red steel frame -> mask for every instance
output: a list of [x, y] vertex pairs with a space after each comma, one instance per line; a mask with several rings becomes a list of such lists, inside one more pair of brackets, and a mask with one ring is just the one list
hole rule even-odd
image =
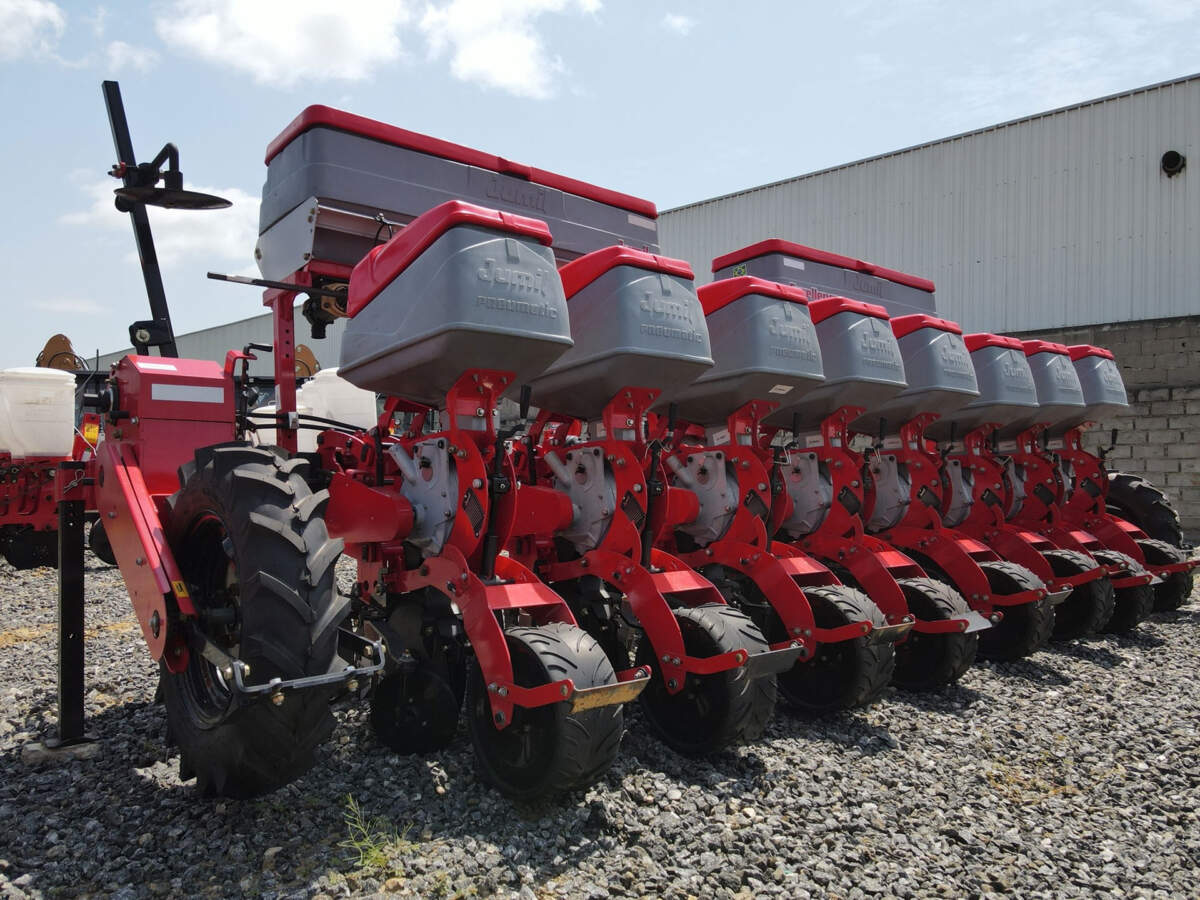
[[791, 545], [772, 544], [768, 535], [765, 516], [754, 513], [752, 506], [769, 513], [772, 500], [770, 476], [758, 450], [763, 419], [778, 408], [778, 402], [751, 400], [730, 415], [726, 424], [729, 437], [725, 443], [709, 445], [702, 439], [703, 429], [682, 422], [675, 432], [682, 435], [671, 453], [682, 461], [699, 454], [709, 457], [715, 465], [732, 465], [737, 473], [740, 500], [725, 534], [706, 546], [680, 553], [674, 539], [674, 529], [695, 519], [698, 509], [694, 494], [669, 473], [669, 466], [660, 466], [660, 477], [671, 482], [657, 522], [651, 522], [657, 545], [676, 554], [683, 561], [697, 570], [718, 564], [751, 580], [779, 617], [787, 637], [771, 645], [775, 650], [801, 643], [801, 660], [814, 656], [820, 643], [835, 643], [861, 637], [873, 631], [870, 621], [853, 622], [834, 628], [818, 627], [803, 588], [841, 584], [829, 567]]
[[[898, 579], [927, 576], [918, 563], [884, 540], [866, 533], [861, 513], [865, 500], [862, 456], [849, 448], [851, 436], [849, 424], [865, 411], [863, 407], [846, 406], [838, 409], [821, 423], [819, 443], [814, 446], [785, 450], [785, 458], [793, 454], [815, 453], [831, 477], [833, 501], [824, 520], [814, 532], [792, 542], [805, 551], [832, 566], [845, 568], [879, 607], [890, 625], [913, 621], [913, 630], [922, 634], [965, 632], [970, 628], [970, 619], [914, 620]], [[784, 490], [776, 496], [777, 509], [772, 513], [772, 521], [778, 524], [786, 520], [790, 498]]]
[[968, 475], [972, 491], [970, 511], [964, 521], [953, 526], [958, 530], [987, 544], [1004, 558], [1020, 564], [1042, 579], [1051, 591], [1073, 590], [1082, 585], [1106, 576], [1107, 570], [1097, 562], [1094, 568], [1069, 576], [1056, 576], [1044, 556], [1046, 552], [1062, 548], [1055, 542], [1024, 522], [1009, 522], [1005, 516], [1009, 501], [1004, 460], [992, 450], [992, 435], [1001, 425], [997, 423], [988, 423], [973, 430], [964, 436], [962, 449], [953, 455]]
[[[1005, 608], [1035, 602], [1047, 596], [1046, 589], [1031, 589], [1009, 594], [994, 593], [979, 563], [999, 561], [1001, 557], [980, 541], [944, 526], [941, 511], [942, 501], [941, 454], [924, 436], [925, 429], [939, 418], [938, 414], [925, 413], [907, 422], [900, 429], [899, 446], [877, 452], [896, 457], [897, 464], [906, 468], [911, 480], [911, 497], [905, 516], [895, 526], [878, 533], [878, 537], [898, 548], [927, 557], [947, 574], [973, 609], [997, 621]], [[869, 520], [875, 499], [873, 491], [868, 487], [863, 518]]]
[[[660, 549], [651, 549], [649, 567], [641, 564], [642, 535], [626, 504], [636, 504], [638, 519], [646, 520], [648, 484], [644, 467], [646, 446], [640, 426], [660, 393], [657, 389], [625, 388], [605, 408], [600, 419], [605, 437], [570, 445], [569, 451], [564, 448], [564, 435], [580, 432], [580, 421], [544, 409], [529, 432], [536, 459], [526, 461], [520, 495], [534, 490], [540, 497], [561, 492], [530, 480], [527, 467], [533, 465], [538, 482], [547, 481], [553, 471], [546, 458], [551, 454], [593, 453], [603, 456], [614, 479], [616, 501], [610, 524], [599, 546], [570, 561], [559, 559], [553, 540], [554, 531], [532, 517], [522, 517], [504, 545], [514, 557], [522, 559], [551, 584], [594, 575], [625, 597], [652, 645], [669, 694], [683, 690], [687, 674], [708, 675], [746, 665], [753, 659], [745, 647], [707, 658], [687, 655], [680, 626], [665, 595], [669, 594], [688, 605], [726, 602], [716, 587], [680, 559]], [[635, 440], [617, 440], [614, 435], [633, 432]], [[630, 677], [629, 671], [617, 673], [621, 679]]]

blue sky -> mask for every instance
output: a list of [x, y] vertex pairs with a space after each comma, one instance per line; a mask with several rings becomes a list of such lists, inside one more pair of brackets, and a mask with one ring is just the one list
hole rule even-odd
[[168, 139], [179, 145], [186, 182], [236, 201], [224, 213], [151, 213], [177, 333], [256, 315], [261, 309], [256, 291], [206, 282], [207, 269], [251, 273], [265, 145], [306, 104], [324, 103], [653, 200], [663, 209], [1200, 70], [1200, 0], [945, 2], [714, 2], [602, 0], [164, 0], [148, 3], [0, 0], [0, 100], [9, 120], [0, 154], [7, 177], [0, 240], [6, 262], [7, 327], [0, 333], [0, 366], [29, 365], [49, 334], [63, 330], [84, 354], [125, 347], [128, 322], [148, 314], [127, 218], [111, 209], [112, 181], [103, 175], [115, 159], [98, 84], [106, 77], [120, 80], [139, 158], [148, 158]]

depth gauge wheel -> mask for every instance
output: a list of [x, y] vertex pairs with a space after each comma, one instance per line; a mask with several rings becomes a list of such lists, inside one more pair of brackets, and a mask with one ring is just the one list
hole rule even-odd
[[[1153, 611], [1154, 601], [1153, 587], [1149, 584], [1114, 589], [1114, 606], [1112, 614], [1102, 628], [1105, 633], [1126, 634], [1134, 630]], [[1104, 564], [1121, 566], [1131, 573], [1145, 573], [1144, 568], [1135, 560], [1123, 553], [1111, 550], [1104, 550], [1093, 553]]]
[[[777, 694], [776, 678], [772, 676], [751, 679], [744, 666], [709, 675], [688, 674], [682, 691], [669, 693], [660, 670], [656, 653], [647, 638], [643, 638], [637, 651], [637, 664], [651, 666], [651, 681], [641, 695], [642, 707], [651, 731], [675, 751], [687, 756], [701, 756], [717, 752], [732, 745], [760, 738], [773, 715]], [[741, 611], [723, 604], [703, 604], [695, 607], [675, 609], [687, 654], [699, 658], [714, 656], [743, 648], [751, 655], [767, 651], [769, 647], [760, 629]]]
[[[979, 633], [923, 633], [914, 629], [908, 633], [906, 639], [896, 646], [896, 665], [893, 683], [906, 690], [919, 691], [932, 690], [957, 681], [972, 665], [978, 652]], [[971, 610], [958, 591], [941, 582], [930, 578], [898, 579], [910, 611], [918, 621], [940, 621], [966, 617]]]
[[[274, 677], [286, 679], [328, 673], [335, 656], [337, 631], [347, 606], [334, 589], [334, 565], [342, 550], [342, 541], [329, 539], [322, 513], [329, 496], [325, 490], [313, 495], [301, 474], [307, 463], [301, 460], [286, 461], [272, 452], [239, 443], [201, 449], [180, 470], [181, 490], [170, 498], [167, 537], [199, 615], [195, 625], [226, 653], [250, 666], [249, 684], [262, 684]], [[256, 700], [234, 693], [225, 674], [193, 649], [186, 670], [175, 674], [162, 667], [162, 686], [171, 735], [179, 747], [181, 778], [195, 777], [201, 794], [245, 798], [271, 791], [299, 777], [313, 765], [315, 749], [333, 730], [328, 691], [315, 689], [288, 692], [279, 706], [259, 694]]]
[[93, 555], [109, 566], [117, 565], [114, 552], [101, 520], [97, 519], [91, 526], [88, 535], [88, 545]]
[[[1173, 611], [1179, 609], [1191, 596], [1194, 585], [1194, 571], [1185, 571], [1166, 575], [1160, 584], [1154, 586], [1154, 611]], [[1163, 541], [1151, 539], [1138, 542], [1149, 565], [1165, 565], [1182, 562], [1187, 558], [1187, 554], [1182, 550]]]
[[[476, 754], [476, 764], [482, 778], [510, 798], [527, 802], [590, 786], [602, 777], [615, 759], [623, 731], [623, 711], [621, 705], [609, 705], [572, 713], [565, 701], [537, 707], [514, 707], [512, 721], [505, 729], [495, 727], [487, 688], [478, 664], [472, 664], [468, 680], [466, 702], [469, 729]], [[516, 685], [532, 687], [568, 678], [580, 689], [616, 683], [615, 672], [600, 645], [582, 629], [562, 622], [533, 627], [510, 627], [505, 631]]]
[[[797, 662], [793, 668], [777, 676], [779, 692], [791, 708], [807, 715], [820, 715], [873, 703], [882, 695], [892, 678], [896, 664], [895, 644], [891, 642], [874, 642], [867, 636], [834, 643], [818, 644], [813, 659]], [[843, 585], [804, 588], [818, 628], [833, 628], [868, 620], [874, 628], [888, 624], [878, 606], [859, 590]], [[780, 637], [771, 640], [783, 640], [782, 625], [778, 625]]]
[[[1055, 623], [1052, 633], [1052, 640], [1065, 640], [1094, 634], [1106, 625], [1112, 615], [1115, 603], [1114, 586], [1106, 576], [1085, 583], [1075, 588], [1055, 610]], [[1056, 576], [1063, 577], [1078, 574], [1096, 568], [1096, 563], [1087, 555], [1074, 550], [1058, 549], [1045, 552], [1045, 556]]]
[[[1046, 645], [1054, 626], [1055, 612], [1049, 596], [1025, 604], [1001, 607], [1003, 619], [991, 628], [980, 633], [979, 652], [984, 658], [998, 660], [1012, 660], [1024, 658]], [[1045, 589], [1044, 582], [1024, 566], [1003, 560], [981, 562], [980, 566], [986, 573], [991, 591], [995, 594], [1013, 594], [1035, 589]]]

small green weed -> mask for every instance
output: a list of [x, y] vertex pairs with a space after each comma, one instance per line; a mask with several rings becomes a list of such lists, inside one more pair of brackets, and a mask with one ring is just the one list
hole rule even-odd
[[408, 828], [401, 833], [389, 822], [381, 817], [368, 818], [353, 795], [347, 795], [344, 819], [348, 833], [347, 838], [338, 844], [342, 848], [351, 851], [354, 855], [351, 861], [359, 868], [374, 871], [393, 869], [391, 858], [395, 854], [404, 852], [413, 846], [406, 839]]

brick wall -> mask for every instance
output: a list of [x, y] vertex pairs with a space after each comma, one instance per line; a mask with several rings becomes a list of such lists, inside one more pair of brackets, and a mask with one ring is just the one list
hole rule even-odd
[[1088, 436], [1089, 450], [1108, 443], [1111, 428], [1119, 428], [1116, 447], [1109, 456], [1110, 468], [1140, 473], [1166, 491], [1180, 513], [1185, 533], [1193, 540], [1200, 535], [1200, 316], [1092, 326], [1024, 334], [1022, 338], [1038, 337], [1067, 344], [1091, 344], [1112, 350], [1123, 375], [1131, 404], [1128, 413], [1104, 422]]

